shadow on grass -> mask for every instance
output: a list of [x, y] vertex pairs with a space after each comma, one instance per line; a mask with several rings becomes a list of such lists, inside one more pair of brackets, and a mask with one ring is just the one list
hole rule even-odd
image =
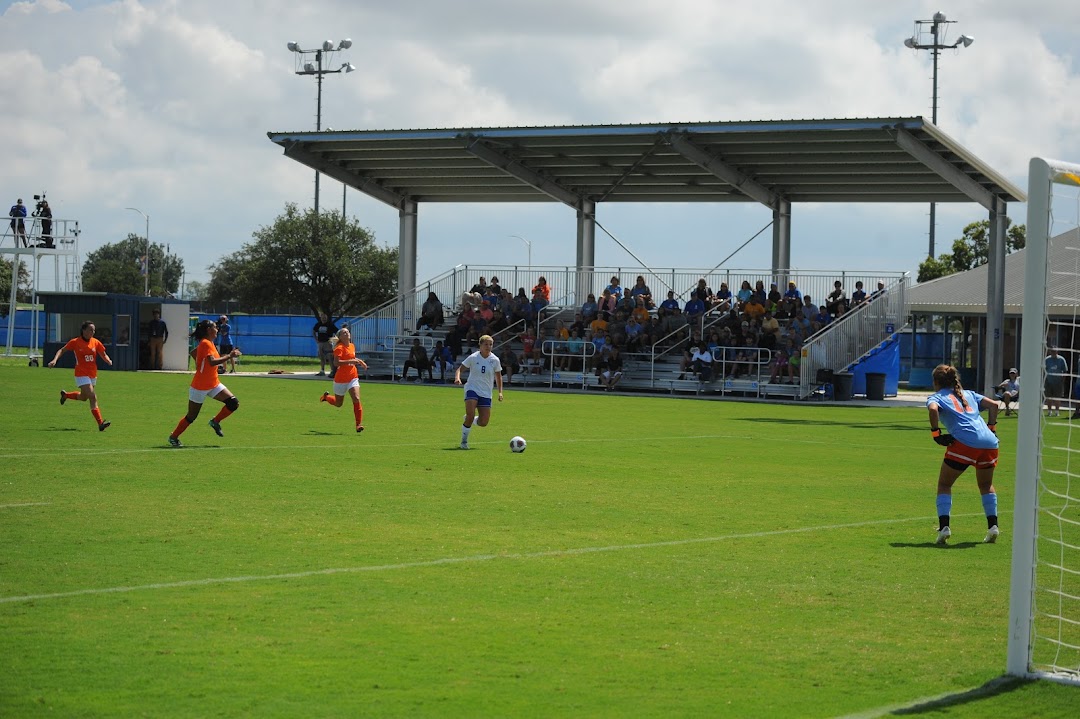
[[919, 543], [910, 543], [894, 542], [889, 545], [895, 548], [911, 548], [934, 549], [944, 550], [955, 549], [970, 549], [979, 546], [982, 542], [961, 542], [953, 544], [939, 545], [935, 542], [930, 541]]
[[77, 428], [71, 427], [50, 427], [45, 429], [42, 431], [55, 432], [75, 432], [84, 431]]
[[[925, 427], [891, 422], [864, 422], [854, 423], [843, 421], [838, 421], [815, 419], [812, 424], [816, 426], [835, 426], [847, 429], [890, 429], [904, 431], [916, 431], [921, 432], [926, 431]], [[799, 418], [754, 417], [739, 418], [739, 422], [746, 421], [768, 423], [798, 425], [805, 425], [807, 420]]]
[[1032, 680], [1008, 675], [1004, 675], [995, 678], [974, 689], [941, 697], [912, 706], [892, 711], [889, 715], [898, 716], [918, 715], [958, 706], [1009, 693], [1031, 682]]
[[342, 434], [341, 432], [332, 432], [317, 430], [309, 430], [303, 433], [304, 434], [310, 436], [338, 436]]

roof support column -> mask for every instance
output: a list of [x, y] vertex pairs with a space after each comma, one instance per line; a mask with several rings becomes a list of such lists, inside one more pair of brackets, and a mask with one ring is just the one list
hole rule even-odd
[[575, 284], [575, 296], [573, 302], [578, 305], [584, 302], [593, 284], [593, 274], [595, 263], [595, 213], [596, 203], [591, 200], [582, 199], [577, 212], [577, 241], [576, 256], [577, 278]]
[[777, 198], [776, 206], [773, 210], [773, 233], [772, 266], [773, 275], [780, 286], [784, 286], [784, 277], [780, 276], [781, 270], [785, 273], [791, 268], [790, 249], [790, 225], [791, 205], [790, 201], [782, 198]]
[[[413, 200], [404, 200], [401, 205], [399, 211], [399, 255], [398, 294], [403, 297], [410, 294], [416, 285], [417, 243], [418, 232], [417, 227], [418, 203]], [[399, 321], [401, 325], [398, 329], [398, 334], [405, 334], [412, 326], [412, 316], [406, 316], [406, 312], [412, 310], [403, 304], [399, 311]]]
[[[1002, 375], [1002, 369], [1004, 334], [1004, 307], [1006, 231], [1009, 220], [1006, 214], [1006, 203], [996, 197], [989, 215], [988, 260], [988, 274], [986, 328], [986, 340], [984, 347], [982, 389], [984, 394], [992, 396], [994, 386]], [[1034, 373], [1042, 368], [1026, 368], [1027, 373]], [[1040, 327], [1035, 331], [1043, 331]]]

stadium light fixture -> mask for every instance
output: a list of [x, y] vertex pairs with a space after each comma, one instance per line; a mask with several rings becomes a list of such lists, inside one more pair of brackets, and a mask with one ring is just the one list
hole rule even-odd
[[134, 207], [128, 207], [127, 210], [134, 211], [138, 213], [144, 217], [146, 225], [145, 236], [145, 255], [143, 271], [144, 275], [144, 296], [149, 296], [150, 253], [149, 230], [149, 225], [150, 219], [149, 215]]
[[[296, 41], [287, 42], [287, 47], [295, 56], [295, 74], [315, 76], [317, 81], [317, 98], [316, 131], [321, 131], [321, 104], [323, 76], [329, 74], [350, 73], [357, 69], [349, 62], [345, 62], [337, 69], [327, 69], [324, 65], [329, 65], [335, 52], [348, 49], [352, 46], [352, 40], [347, 38], [340, 41], [335, 48], [332, 40], [325, 40], [317, 50], [303, 50]], [[319, 213], [320, 189], [320, 173], [316, 170], [315, 177], [314, 212], [317, 217]], [[314, 63], [308, 59], [310, 55], [314, 55]]]
[[531, 247], [532, 243], [528, 240], [518, 235], [510, 235], [509, 237], [515, 238], [520, 240], [524, 242], [527, 246], [528, 258], [528, 269], [531, 274]]
[[[910, 49], [931, 51], [933, 65], [932, 84], [932, 122], [936, 125], [938, 121], [938, 59], [941, 49], [957, 49], [961, 47], [970, 47], [974, 40], [974, 36], [962, 35], [954, 42], [950, 44], [945, 42], [948, 25], [957, 23], [947, 19], [944, 13], [936, 12], [930, 20], [915, 20], [915, 35], [904, 40], [904, 46]], [[934, 258], [935, 247], [936, 203], [930, 202], [929, 244], [928, 253], [929, 258]], [[920, 38], [928, 32], [933, 42], [927, 43], [920, 42]]]

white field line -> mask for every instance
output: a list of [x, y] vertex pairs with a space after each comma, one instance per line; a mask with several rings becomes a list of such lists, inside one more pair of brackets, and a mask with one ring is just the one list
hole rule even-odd
[[[714, 537], [673, 540], [655, 542], [563, 549], [526, 553], [487, 554], [445, 558], [423, 561], [343, 568], [330, 568], [288, 573], [209, 578], [118, 587], [92, 588], [53, 593], [0, 597], [0, 604], [57, 599], [80, 596], [241, 583], [264, 581], [289, 580], [328, 575], [388, 571], [490, 561], [498, 559], [515, 560], [576, 556], [596, 553], [683, 546], [737, 540], [911, 522], [931, 522], [933, 518], [922, 516], [907, 518], [874, 520], [852, 523], [756, 532]], [[959, 514], [955, 517], [982, 516], [981, 514]]]
[[4, 504], [0, 505], [0, 509], [19, 508], [23, 507], [40, 506], [47, 506], [51, 503], [45, 502], [26, 502], [24, 503], [20, 503]]

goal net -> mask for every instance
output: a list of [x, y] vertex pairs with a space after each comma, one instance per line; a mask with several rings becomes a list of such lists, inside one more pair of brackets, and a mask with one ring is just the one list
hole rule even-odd
[[[1038, 158], [1030, 161], [1021, 355], [1022, 407], [1019, 424], [1007, 670], [1011, 674], [1080, 684], [1080, 410], [1074, 420], [1070, 419], [1080, 403], [1073, 391], [1080, 373], [1080, 165]], [[1069, 365], [1063, 382], [1047, 381], [1048, 354], [1052, 345]], [[1062, 386], [1060, 410], [1053, 413], [1055, 386]]]

